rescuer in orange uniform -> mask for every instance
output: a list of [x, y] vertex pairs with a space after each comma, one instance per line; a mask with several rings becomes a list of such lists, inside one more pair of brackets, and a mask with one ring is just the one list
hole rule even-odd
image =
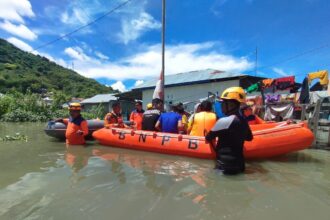
[[130, 121], [134, 127], [138, 130], [141, 130], [142, 128], [142, 122], [144, 110], [142, 108], [142, 103], [141, 101], [137, 101], [135, 104], [135, 108], [136, 108], [135, 110], [131, 112], [130, 117]]
[[249, 125], [263, 124], [267, 123], [266, 122], [256, 115], [254, 114], [253, 113], [251, 106], [248, 105], [244, 103], [243, 105], [242, 103], [240, 108], [244, 118], [247, 120]]
[[107, 113], [104, 119], [104, 126], [107, 128], [114, 127], [121, 128], [125, 128], [129, 127], [125, 125], [123, 119], [121, 112], [121, 107], [120, 102], [117, 101], [112, 104], [112, 111], [109, 113]]
[[70, 115], [70, 119], [59, 119], [55, 121], [61, 122], [67, 125], [66, 132], [65, 137], [66, 135], [66, 143], [69, 145], [81, 145], [85, 144], [85, 136], [88, 135], [88, 125], [86, 120], [80, 115], [81, 107], [80, 103], [71, 103], [69, 106]]

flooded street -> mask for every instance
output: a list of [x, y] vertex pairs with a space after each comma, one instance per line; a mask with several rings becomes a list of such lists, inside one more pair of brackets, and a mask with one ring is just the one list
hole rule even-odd
[[17, 131], [28, 136], [28, 142], [20, 141], [0, 142], [0, 219], [124, 219], [262, 219], [329, 219], [330, 209], [330, 152], [318, 150], [306, 150], [279, 158], [265, 161], [251, 161], [247, 163], [247, 172], [243, 175], [227, 177], [213, 170], [213, 161], [104, 147], [90, 141], [87, 147], [75, 147], [67, 149], [64, 144], [46, 136], [43, 131], [44, 124], [26, 123], [20, 124], [0, 123], [0, 136], [14, 135]]

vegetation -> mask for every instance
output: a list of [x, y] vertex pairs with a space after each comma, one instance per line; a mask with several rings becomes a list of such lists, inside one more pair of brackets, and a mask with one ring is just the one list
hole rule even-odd
[[47, 58], [32, 54], [21, 50], [4, 40], [0, 38], [0, 93], [6, 93], [14, 88], [17, 91], [24, 94], [28, 92], [36, 93], [51, 92], [57, 93], [61, 92], [65, 96], [87, 98], [97, 94], [113, 92], [112, 88], [107, 87], [100, 84], [95, 80], [86, 78], [71, 70], [65, 68], [47, 59]]
[[[42, 98], [40, 94], [32, 93], [29, 91], [25, 94], [20, 93], [12, 90], [5, 95], [0, 96], [0, 121], [11, 122], [36, 122], [40, 121], [42, 122], [47, 121], [58, 118], [67, 118], [69, 115], [67, 109], [62, 109], [61, 105], [69, 99], [62, 93], [58, 93], [54, 94], [54, 99], [51, 105], [47, 104]], [[104, 118], [102, 105], [94, 107], [88, 112], [82, 112], [83, 117], [86, 119]]]
[[25, 135], [19, 134], [21, 133], [17, 133], [13, 136], [7, 135], [4, 137], [0, 137], [0, 142], [3, 141], [23, 141], [27, 142], [28, 141], [28, 137]]

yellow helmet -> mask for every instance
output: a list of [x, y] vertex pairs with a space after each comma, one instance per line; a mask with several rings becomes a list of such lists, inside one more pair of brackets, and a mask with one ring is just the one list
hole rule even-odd
[[153, 107], [152, 103], [148, 103], [147, 106], [148, 111], [149, 110], [153, 108]]
[[70, 103], [69, 108], [69, 110], [79, 110], [80, 112], [81, 108], [81, 104], [79, 103]]
[[221, 99], [228, 100], [235, 100], [241, 103], [244, 103], [246, 98], [246, 94], [243, 88], [239, 87], [229, 87], [231, 88], [227, 88], [223, 93], [222, 92]]

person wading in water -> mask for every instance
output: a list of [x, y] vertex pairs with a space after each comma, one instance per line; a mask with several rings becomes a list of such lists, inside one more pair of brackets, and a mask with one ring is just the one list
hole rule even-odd
[[206, 136], [206, 141], [212, 142], [216, 137], [219, 139], [215, 148], [216, 154], [216, 168], [220, 170], [225, 174], [231, 175], [240, 173], [245, 171], [245, 160], [243, 150], [245, 141], [251, 141], [253, 138], [253, 136], [247, 121], [240, 112], [240, 104], [245, 102], [246, 95], [244, 91], [241, 87], [232, 87], [225, 90], [221, 96], [222, 106], [222, 112], [227, 116], [219, 119], [211, 130]]

